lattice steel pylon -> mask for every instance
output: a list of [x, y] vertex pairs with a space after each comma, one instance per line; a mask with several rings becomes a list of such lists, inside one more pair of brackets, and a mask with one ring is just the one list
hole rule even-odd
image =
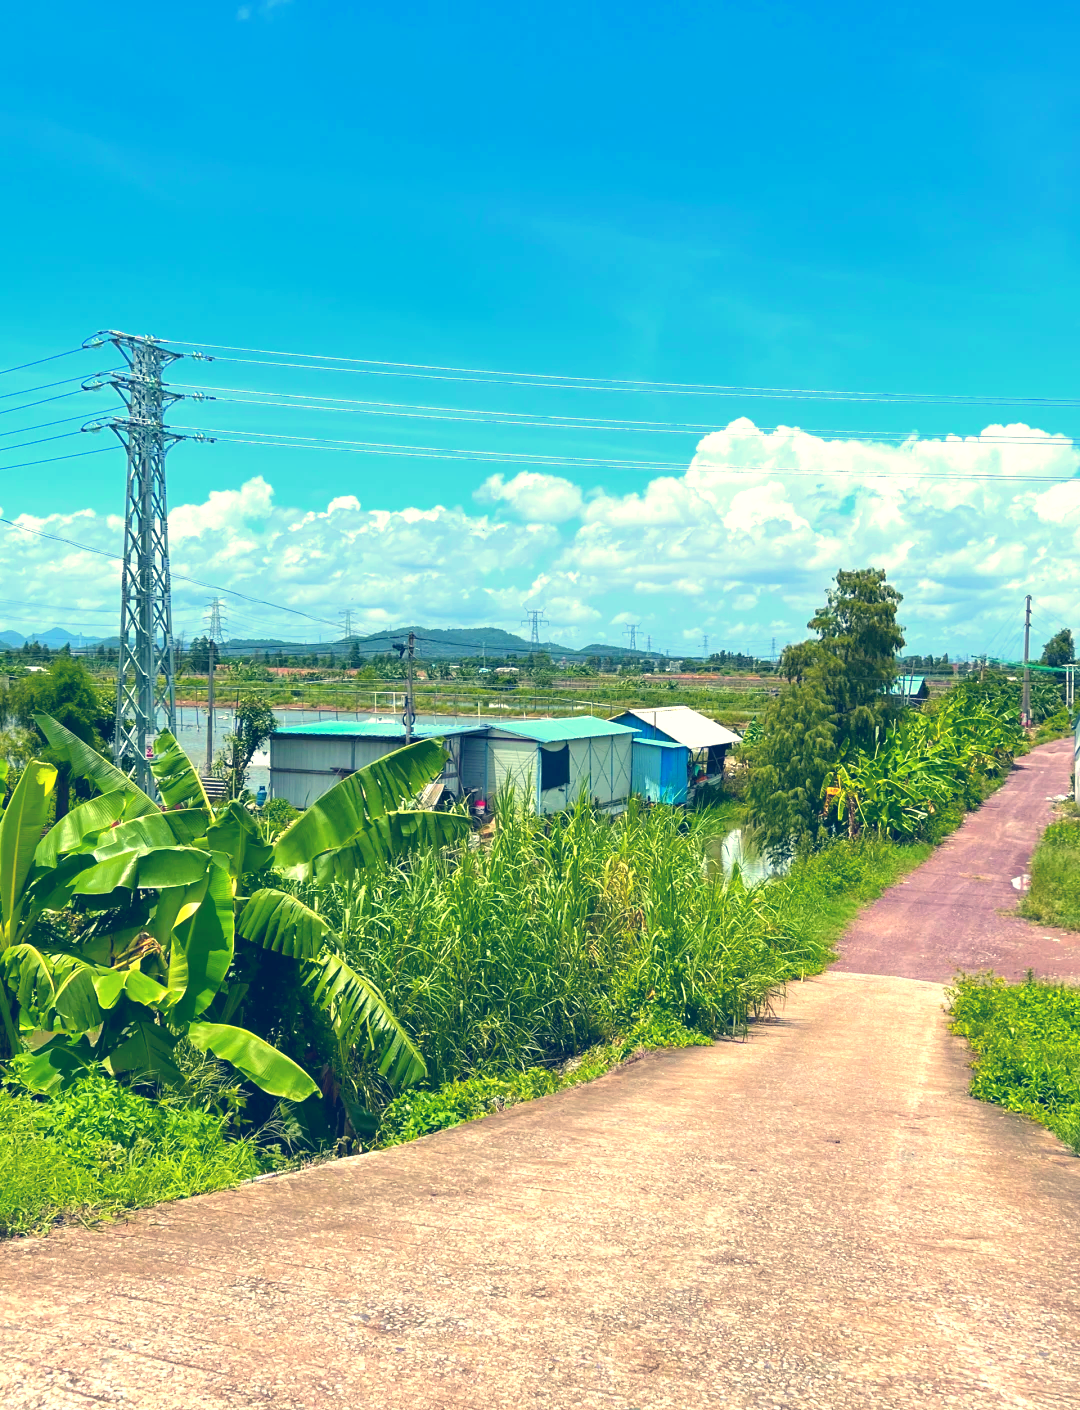
[[540, 626], [549, 624], [548, 619], [544, 617], [542, 608], [525, 609], [526, 616], [522, 619], [521, 624], [531, 626], [530, 644], [539, 649], [540, 643]]
[[109, 421], [127, 452], [127, 478], [114, 748], [114, 760], [146, 792], [156, 795], [148, 754], [160, 727], [175, 731], [176, 714], [165, 464], [167, 449], [184, 437], [171, 432], [163, 425], [166, 408], [182, 397], [163, 386], [162, 370], [181, 355], [162, 347], [154, 338], [109, 331], [105, 336], [117, 347], [128, 368], [108, 378], [125, 403], [128, 416]]

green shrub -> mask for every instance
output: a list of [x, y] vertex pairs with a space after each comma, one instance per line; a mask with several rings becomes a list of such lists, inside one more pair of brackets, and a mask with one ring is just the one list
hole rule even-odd
[[977, 1056], [970, 1090], [973, 1096], [1028, 1116], [1046, 1125], [1080, 1155], [1080, 987], [1035, 980], [1030, 974], [1022, 984], [1011, 984], [988, 972], [974, 976], [961, 975], [949, 991], [953, 1030], [967, 1038]]
[[0, 1237], [42, 1230], [64, 1215], [82, 1220], [112, 1216], [124, 1210], [227, 1187], [282, 1164], [278, 1151], [261, 1149], [249, 1140], [229, 1140], [225, 1130], [228, 1118], [206, 1110], [162, 1103], [127, 1089], [106, 1074], [93, 1074], [74, 1083], [68, 1090], [44, 1099], [29, 1094], [12, 1081], [0, 1089]]
[[633, 1054], [656, 1049], [711, 1044], [712, 1038], [687, 1028], [670, 1015], [655, 1011], [631, 1026], [627, 1032], [610, 1043], [595, 1046], [557, 1070], [535, 1067], [503, 1076], [486, 1075], [444, 1084], [434, 1090], [406, 1092], [393, 1100], [384, 1111], [379, 1126], [379, 1145], [395, 1145], [490, 1114], [494, 1111], [593, 1080]]
[[1019, 914], [1042, 924], [1058, 926], [1067, 929], [1080, 930], [1080, 820], [1065, 819], [1051, 824], [1046, 830], [1032, 858], [1030, 889], [1020, 902]]

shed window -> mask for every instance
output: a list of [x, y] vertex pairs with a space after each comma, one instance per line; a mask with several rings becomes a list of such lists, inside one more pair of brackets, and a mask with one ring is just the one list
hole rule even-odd
[[541, 791], [568, 786], [570, 779], [570, 756], [568, 744], [564, 743], [557, 747], [542, 747], [540, 751], [541, 773], [540, 785]]

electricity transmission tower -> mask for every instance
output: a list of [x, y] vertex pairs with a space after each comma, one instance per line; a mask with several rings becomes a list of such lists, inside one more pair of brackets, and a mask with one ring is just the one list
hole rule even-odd
[[138, 786], [154, 796], [155, 788], [148, 757], [160, 723], [175, 733], [175, 696], [165, 464], [167, 450], [185, 437], [169, 431], [164, 424], [165, 410], [182, 397], [163, 386], [162, 371], [182, 354], [170, 352], [151, 337], [112, 332], [106, 335], [120, 353], [127, 367], [107, 378], [124, 403], [128, 415], [109, 421], [127, 453], [127, 478], [116, 707], [114, 730], [114, 756], [117, 766], [133, 776]]
[[702, 651], [703, 659], [708, 659], [708, 641], [709, 639], [707, 634], [703, 634], [702, 645]]
[[629, 638], [629, 644], [628, 649], [632, 651], [637, 650], [637, 632], [641, 624], [626, 624], [624, 630]]
[[534, 647], [539, 648], [540, 644], [540, 625], [548, 625], [548, 619], [544, 617], [542, 608], [536, 609], [525, 609], [526, 615], [521, 621], [521, 625], [529, 625], [531, 629], [530, 641]]
[[353, 637], [352, 614], [350, 608], [346, 608], [342, 614], [343, 635], [344, 639], [349, 640]]

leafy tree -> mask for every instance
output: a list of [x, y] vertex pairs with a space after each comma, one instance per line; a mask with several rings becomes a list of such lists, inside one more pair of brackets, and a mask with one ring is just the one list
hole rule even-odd
[[209, 639], [205, 636], [192, 638], [188, 654], [189, 668], [196, 674], [206, 673], [209, 668]]
[[361, 664], [361, 659], [359, 645], [356, 638], [352, 638], [350, 644], [348, 659], [348, 664], [351, 669], [357, 669]]
[[223, 758], [228, 776], [229, 797], [238, 798], [245, 786], [246, 774], [255, 753], [259, 751], [276, 728], [277, 722], [271, 706], [250, 693], [240, 697], [235, 707], [233, 732], [225, 735], [223, 750]]
[[817, 816], [821, 813], [823, 788], [836, 760], [836, 729], [832, 711], [818, 677], [799, 684], [791, 681], [766, 708], [761, 739], [750, 750], [751, 771], [747, 794], [751, 816], [765, 849], [775, 855], [788, 855], [799, 838], [814, 833]]
[[58, 821], [67, 814], [70, 803], [71, 771], [65, 758], [56, 754], [37, 726], [36, 716], [43, 712], [58, 721], [86, 744], [100, 752], [104, 747], [104, 739], [113, 726], [113, 715], [96, 690], [92, 677], [82, 662], [75, 658], [58, 654], [47, 672], [31, 674], [16, 682], [9, 693], [8, 708], [22, 726], [36, 730], [42, 746], [37, 757], [56, 766], [55, 816]]
[[1050, 639], [1043, 648], [1041, 659], [1041, 664], [1052, 667], [1059, 667], [1075, 660], [1075, 649], [1073, 635], [1070, 629], [1064, 627]]
[[841, 751], [852, 745], [871, 749], [878, 730], [888, 715], [890, 703], [886, 691], [896, 676], [896, 656], [905, 639], [895, 617], [902, 597], [887, 581], [884, 569], [868, 569], [838, 572], [825, 604], [807, 625], [819, 634], [820, 656], [808, 674], [817, 678], [834, 718], [837, 746]]

